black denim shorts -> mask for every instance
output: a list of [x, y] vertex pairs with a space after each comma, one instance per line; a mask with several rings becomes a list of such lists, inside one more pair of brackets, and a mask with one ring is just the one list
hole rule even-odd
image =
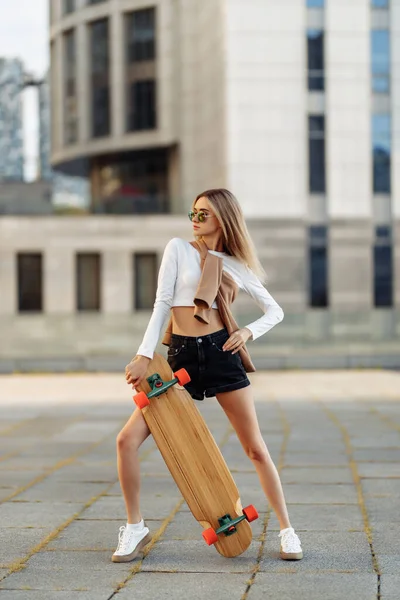
[[222, 351], [223, 344], [230, 338], [228, 331], [224, 328], [211, 334], [196, 337], [171, 334], [171, 341], [168, 350], [167, 361], [174, 372], [181, 368], [185, 368], [191, 377], [191, 381], [184, 386], [194, 400], [203, 400], [204, 396], [209, 397], [215, 396], [217, 393], [231, 391], [243, 388], [251, 384], [242, 363], [239, 352], [232, 354], [232, 350]]

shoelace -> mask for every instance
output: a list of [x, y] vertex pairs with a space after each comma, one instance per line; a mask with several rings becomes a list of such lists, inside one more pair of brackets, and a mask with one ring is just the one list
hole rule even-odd
[[127, 548], [129, 545], [132, 534], [132, 532], [128, 531], [124, 525], [119, 528], [119, 532], [118, 547], [116, 551], [117, 552], [125, 552]]
[[301, 547], [300, 541], [297, 535], [294, 531], [290, 530], [282, 533], [278, 533], [281, 538], [282, 547], [284, 544], [284, 551], [289, 553], [291, 552], [295, 553], [300, 551]]

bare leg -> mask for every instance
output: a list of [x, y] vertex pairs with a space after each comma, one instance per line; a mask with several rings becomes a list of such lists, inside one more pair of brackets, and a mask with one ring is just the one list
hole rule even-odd
[[127, 522], [132, 524], [140, 522], [142, 517], [140, 511], [139, 503], [140, 485], [140, 466], [138, 452], [140, 446], [151, 433], [145, 421], [140, 409], [136, 408], [134, 412], [123, 428], [117, 436], [117, 461], [119, 478], [125, 501], [127, 516]]
[[255, 466], [262, 488], [276, 515], [282, 530], [291, 526], [281, 482], [277, 468], [273, 462], [262, 436], [259, 426], [255, 408], [252, 389], [251, 385], [244, 388], [230, 392], [221, 393], [216, 395], [217, 399], [227, 416], [236, 432], [245, 452]]

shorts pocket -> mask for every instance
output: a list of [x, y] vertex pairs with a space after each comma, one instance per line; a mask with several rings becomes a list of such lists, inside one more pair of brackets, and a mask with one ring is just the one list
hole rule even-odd
[[226, 351], [223, 350], [223, 347], [226, 342], [229, 338], [229, 336], [227, 336], [226, 339], [220, 340], [217, 342], [212, 342], [212, 345], [215, 349], [224, 354], [226, 354]]
[[183, 345], [171, 346], [170, 345], [167, 353], [167, 355], [169, 358], [173, 358], [177, 356], [183, 351], [185, 350], [185, 344], [181, 344]]

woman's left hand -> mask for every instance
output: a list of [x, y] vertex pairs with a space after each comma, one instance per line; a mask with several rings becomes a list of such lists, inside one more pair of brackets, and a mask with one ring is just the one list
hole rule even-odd
[[252, 337], [252, 333], [249, 329], [245, 328], [241, 328], [232, 333], [228, 339], [223, 346], [223, 351], [228, 351], [232, 350], [232, 354], [238, 352], [241, 347], [243, 347], [249, 338]]

